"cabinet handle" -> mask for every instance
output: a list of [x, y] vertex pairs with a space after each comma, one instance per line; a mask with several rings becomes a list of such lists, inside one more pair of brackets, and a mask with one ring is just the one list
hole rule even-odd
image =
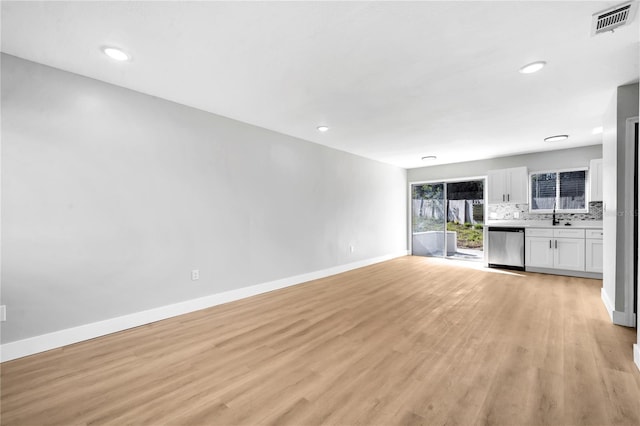
[[557, 249], [557, 240], [555, 240], [555, 249]]
[[504, 203], [505, 200], [505, 195], [504, 193], [502, 197]]
[[509, 203], [510, 199], [510, 194], [507, 194], [507, 200]]
[[552, 242], [553, 241], [549, 240], [549, 249], [553, 248], [552, 247]]

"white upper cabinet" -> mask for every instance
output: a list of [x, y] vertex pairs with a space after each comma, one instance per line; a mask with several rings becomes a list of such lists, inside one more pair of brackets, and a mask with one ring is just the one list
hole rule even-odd
[[509, 192], [508, 193], [508, 202], [518, 204], [524, 204], [528, 203], [528, 172], [526, 167], [515, 168], [507, 169], [507, 179]]
[[528, 202], [527, 198], [528, 178], [527, 167], [518, 167], [516, 168], [493, 170], [488, 172], [488, 203], [491, 204], [503, 203], [524, 204]]
[[506, 198], [505, 193], [506, 193], [505, 184], [505, 175], [504, 170], [493, 170], [488, 172], [487, 185], [487, 196], [489, 204], [494, 204], [506, 202]]
[[589, 171], [590, 191], [590, 197], [589, 201], [603, 201], [603, 159], [594, 159], [590, 161]]

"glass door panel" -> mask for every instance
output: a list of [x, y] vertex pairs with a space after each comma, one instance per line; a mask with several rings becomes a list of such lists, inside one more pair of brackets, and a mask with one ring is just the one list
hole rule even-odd
[[445, 252], [445, 228], [446, 224], [445, 197], [445, 190], [444, 183], [437, 183], [433, 184], [418, 184], [412, 185], [412, 254], [419, 256], [444, 256]]
[[484, 208], [484, 180], [450, 182], [446, 183], [447, 217], [447, 256], [458, 259], [480, 261], [484, 259], [483, 246]]

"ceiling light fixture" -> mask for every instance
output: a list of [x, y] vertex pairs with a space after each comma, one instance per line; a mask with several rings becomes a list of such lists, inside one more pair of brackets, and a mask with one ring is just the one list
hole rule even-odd
[[329, 129], [329, 127], [325, 125], [322, 125], [317, 127], [317, 130], [321, 132], [327, 132]]
[[120, 62], [129, 61], [130, 57], [127, 53], [122, 50], [118, 48], [112, 47], [106, 47], [106, 46], [102, 48], [103, 53], [112, 59]]
[[600, 126], [593, 128], [592, 133], [592, 134], [596, 135], [598, 134], [602, 134], [603, 132], [603, 127], [601, 126]]
[[437, 159], [438, 158], [434, 155], [431, 155], [427, 156], [423, 156], [422, 159], [424, 161], [433, 161]]
[[564, 140], [568, 139], [569, 135], [557, 135], [549, 137], [548, 137], [543, 140], [546, 142], [555, 142]]
[[518, 72], [525, 74], [529, 74], [534, 73], [542, 69], [546, 64], [546, 62], [542, 61], [538, 61], [526, 65], [520, 68]]

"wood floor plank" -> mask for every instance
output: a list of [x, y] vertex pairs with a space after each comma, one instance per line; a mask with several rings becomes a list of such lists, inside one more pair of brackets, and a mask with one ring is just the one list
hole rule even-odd
[[482, 269], [477, 264], [408, 256], [151, 324], [1, 364], [1, 425], [310, 425], [640, 425], [640, 373], [631, 359], [636, 330], [612, 325], [600, 299], [601, 281], [539, 274]]

